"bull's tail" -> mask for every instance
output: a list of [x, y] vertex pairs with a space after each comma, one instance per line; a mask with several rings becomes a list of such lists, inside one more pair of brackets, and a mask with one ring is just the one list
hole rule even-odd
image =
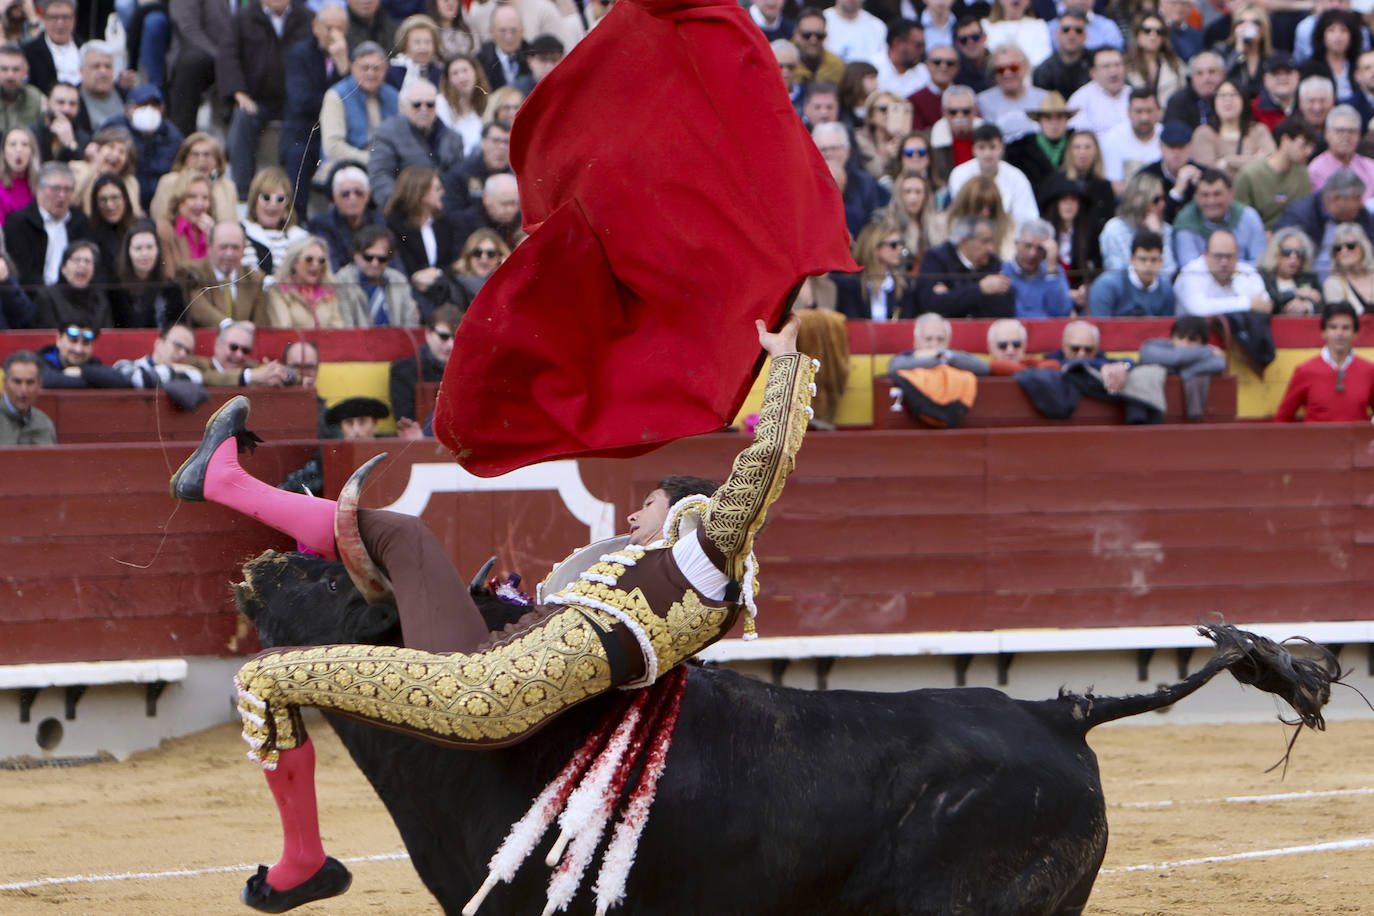
[[1237, 680], [1281, 697], [1297, 714], [1300, 723], [1317, 730], [1324, 730], [1323, 708], [1329, 700], [1331, 684], [1342, 678], [1338, 661], [1330, 652], [1308, 640], [1301, 641], [1318, 650], [1318, 658], [1296, 657], [1285, 648], [1269, 639], [1225, 624], [1198, 626], [1198, 632], [1216, 643], [1216, 653], [1201, 669], [1183, 680], [1149, 694], [1112, 697], [1079, 696], [1061, 693], [1061, 699], [1075, 702], [1074, 717], [1082, 722], [1085, 731], [1103, 723], [1166, 707], [1194, 693], [1222, 670], [1229, 670]]

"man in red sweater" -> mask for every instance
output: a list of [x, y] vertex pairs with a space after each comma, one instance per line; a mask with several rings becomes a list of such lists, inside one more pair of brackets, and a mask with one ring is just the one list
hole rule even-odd
[[1319, 355], [1299, 365], [1295, 370], [1275, 417], [1276, 422], [1296, 421], [1298, 408], [1303, 408], [1305, 422], [1360, 422], [1368, 420], [1374, 405], [1374, 364], [1352, 353], [1354, 338], [1359, 326], [1358, 315], [1349, 303], [1326, 304], [1321, 315], [1322, 334], [1325, 344]]

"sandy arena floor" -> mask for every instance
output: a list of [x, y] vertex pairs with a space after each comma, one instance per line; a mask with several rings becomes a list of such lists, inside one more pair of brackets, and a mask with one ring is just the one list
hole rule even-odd
[[[1287, 733], [1280, 725], [1116, 727], [1098, 730], [1092, 742], [1102, 764], [1113, 838], [1088, 912], [1124, 916], [1246, 916], [1374, 913], [1374, 723], [1335, 723], [1326, 734], [1307, 734], [1300, 739], [1286, 779], [1262, 771], [1280, 757]], [[127, 762], [0, 772], [0, 914], [137, 914], [147, 916], [251, 912], [237, 902], [238, 889], [257, 862], [274, 858], [278, 834], [274, 810], [259, 772], [243, 756], [236, 728], [227, 724], [132, 757]], [[399, 834], [329, 728], [312, 729], [319, 747], [319, 782], [326, 846], [354, 870], [354, 886], [346, 896], [298, 910], [303, 914], [418, 914], [439, 912], [406, 860]]]

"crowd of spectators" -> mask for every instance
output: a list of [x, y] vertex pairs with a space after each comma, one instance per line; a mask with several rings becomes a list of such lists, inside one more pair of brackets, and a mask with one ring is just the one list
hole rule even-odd
[[[1374, 300], [1374, 49], [1366, 21], [1343, 0], [1306, 4], [1210, 3], [1202, 14], [1185, 0], [838, 0], [824, 9], [781, 0], [742, 3], [772, 49], [785, 90], [840, 189], [859, 273], [833, 276], [833, 307], [848, 318], [880, 321], [932, 313], [951, 319], [1315, 314], [1344, 302], [1359, 316]], [[66, 0], [8, 2], [0, 53], [0, 328], [94, 331], [115, 327], [296, 328], [427, 327], [427, 343], [410, 368], [428, 377], [436, 326], [451, 334], [478, 290], [522, 238], [518, 186], [509, 161], [510, 126], [523, 98], [611, 8], [602, 0], [115, 0], [123, 43], [99, 38], [102, 14]], [[263, 379], [291, 371], [275, 360], [239, 372]], [[234, 373], [217, 353], [210, 371]]]

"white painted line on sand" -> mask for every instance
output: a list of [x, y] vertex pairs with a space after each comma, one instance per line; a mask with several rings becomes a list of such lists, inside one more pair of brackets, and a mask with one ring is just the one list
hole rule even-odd
[[1158, 871], [1193, 866], [1243, 860], [1275, 857], [1320, 852], [1327, 852], [1374, 847], [1374, 836], [1368, 836], [1317, 844], [1262, 850], [1226, 855], [1213, 856], [1172, 862], [1130, 866], [1099, 870], [1099, 876], [1105, 876], [1144, 871]]
[[[256, 869], [256, 864], [244, 864], [197, 869], [184, 869], [156, 872], [136, 872], [96, 875], [76, 875], [0, 884], [0, 891], [23, 890], [46, 886], [69, 884], [90, 884], [117, 881], [199, 876], [222, 873], [246, 871], [250, 872]], [[401, 851], [393, 853], [341, 858], [342, 863], [350, 864], [365, 862], [409, 860], [408, 853]]]
[[1351, 789], [1282, 793], [1177, 801], [1173, 800], [1113, 803], [1109, 807], [1141, 809], [1164, 808], [1188, 804], [1264, 803], [1293, 800], [1304, 800], [1329, 797], [1340, 797], [1364, 795], [1374, 795], [1374, 787], [1362, 787]]

